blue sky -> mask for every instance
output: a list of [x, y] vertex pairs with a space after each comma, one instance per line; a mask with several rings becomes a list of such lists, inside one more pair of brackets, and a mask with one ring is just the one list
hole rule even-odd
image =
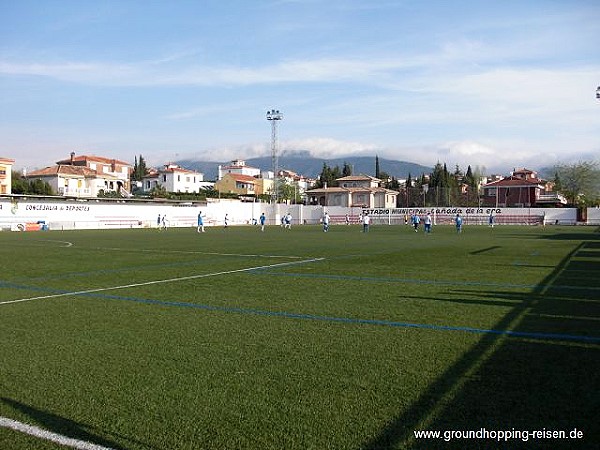
[[304, 150], [319, 158], [370, 155], [433, 165], [438, 161], [505, 173], [516, 167], [537, 168], [564, 161], [598, 160], [600, 153], [600, 101], [595, 99], [595, 89], [600, 83], [600, 2], [579, 0], [428, 1], [376, 0], [102, 1], [0, 0], [0, 156], [15, 158], [17, 167], [41, 168], [67, 157], [71, 151], [130, 160], [141, 153], [152, 166], [183, 158], [220, 161], [266, 155], [270, 152], [270, 125], [264, 115], [269, 108], [280, 109], [285, 116], [279, 127], [280, 150]]

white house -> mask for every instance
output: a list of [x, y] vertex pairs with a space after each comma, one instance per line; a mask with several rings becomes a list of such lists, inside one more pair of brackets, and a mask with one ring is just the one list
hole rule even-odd
[[120, 160], [102, 157], [85, 155], [77, 156], [72, 152], [69, 159], [58, 161], [55, 166], [47, 167], [43, 169], [30, 172], [25, 175], [28, 180], [37, 179], [47, 182], [58, 195], [73, 197], [96, 197], [100, 191], [110, 191], [119, 192], [123, 195], [129, 195], [130, 185], [130, 174], [133, 166], [128, 163]]
[[218, 166], [218, 180], [221, 180], [225, 174], [230, 173], [232, 174], [245, 175], [253, 177], [261, 177], [261, 170], [250, 166], [247, 166], [245, 161], [240, 159], [232, 160], [231, 165]]
[[190, 193], [197, 193], [206, 187], [211, 185], [211, 183], [204, 182], [202, 173], [197, 172], [183, 168], [175, 164], [170, 163], [165, 165], [162, 169], [150, 171], [151, 172], [142, 179], [142, 187], [143, 191], [148, 192], [157, 187], [163, 187], [167, 192]]
[[315, 204], [326, 206], [359, 207], [368, 208], [392, 208], [396, 206], [398, 192], [380, 187], [381, 180], [367, 175], [357, 175], [344, 177], [337, 179], [338, 187], [325, 187], [306, 191], [310, 204]]

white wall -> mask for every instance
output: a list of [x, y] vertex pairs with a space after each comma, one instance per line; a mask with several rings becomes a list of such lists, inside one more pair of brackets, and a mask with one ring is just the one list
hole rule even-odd
[[[6, 197], [0, 197], [0, 228], [10, 229], [12, 225], [30, 222], [45, 221], [51, 230], [72, 229], [147, 228], [156, 227], [157, 215], [166, 215], [170, 226], [175, 227], [196, 227], [198, 211], [202, 211], [206, 226], [223, 226], [224, 216], [228, 214], [231, 225], [250, 225], [264, 212], [269, 225], [279, 224], [282, 216], [290, 212], [293, 219], [292, 224], [318, 224], [325, 211], [340, 223], [347, 213], [354, 219], [367, 210], [360, 208], [330, 207], [240, 202], [236, 200], [209, 201], [206, 206], [154, 202], [144, 203], [117, 201], [90, 200], [86, 201], [36, 200]], [[414, 211], [423, 215], [428, 211], [433, 211], [436, 217], [446, 217], [459, 211], [468, 222], [486, 224], [490, 209], [460, 208], [383, 208], [369, 211], [374, 224], [395, 224], [404, 222], [404, 214]], [[495, 217], [508, 216], [540, 216], [545, 213], [546, 224], [576, 224], [576, 208], [499, 208], [494, 210]], [[591, 207], [588, 211], [588, 224], [600, 224], [600, 209]]]
[[597, 208], [588, 208], [587, 211], [587, 223], [591, 225], [600, 225], [600, 207], [595, 207]]

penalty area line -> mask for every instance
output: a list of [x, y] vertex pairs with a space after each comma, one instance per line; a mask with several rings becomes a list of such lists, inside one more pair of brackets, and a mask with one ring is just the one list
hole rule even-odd
[[7, 428], [45, 440], [57, 443], [63, 446], [74, 448], [80, 450], [111, 450], [110, 448], [95, 444], [85, 441], [67, 437], [38, 427], [0, 416], [0, 427]]
[[109, 287], [59, 293], [0, 302], [0, 305], [38, 300], [71, 296], [83, 295], [100, 292], [152, 285], [176, 282], [210, 277], [229, 274], [247, 272], [258, 270], [269, 269], [286, 266], [304, 264], [323, 260], [326, 258], [313, 258], [305, 260], [286, 262], [274, 264], [217, 272], [205, 274], [201, 274], [182, 277], [144, 282], [118, 286], [113, 286]]

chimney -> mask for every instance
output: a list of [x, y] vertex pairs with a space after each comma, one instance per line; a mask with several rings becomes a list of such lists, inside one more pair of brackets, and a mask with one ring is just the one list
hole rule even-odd
[[70, 155], [70, 164], [73, 165], [74, 163], [75, 152], [71, 152]]

